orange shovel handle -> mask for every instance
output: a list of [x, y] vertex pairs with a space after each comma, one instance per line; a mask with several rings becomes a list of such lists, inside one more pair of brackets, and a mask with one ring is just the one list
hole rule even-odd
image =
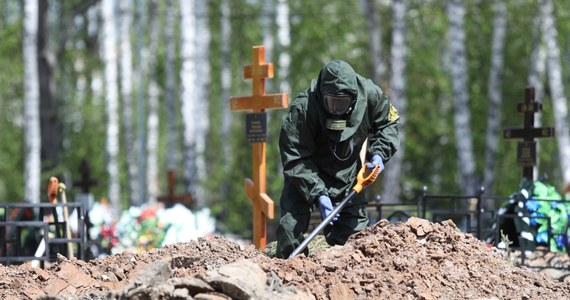
[[57, 203], [58, 185], [58, 179], [55, 177], [51, 177], [49, 182], [48, 185], [48, 193], [49, 201], [52, 203]]
[[364, 188], [373, 183], [376, 179], [380, 172], [380, 166], [378, 165], [375, 166], [366, 177], [364, 177], [367, 169], [366, 164], [364, 164], [360, 170], [357, 175], [357, 181], [356, 185], [352, 188], [358, 193], [360, 193]]

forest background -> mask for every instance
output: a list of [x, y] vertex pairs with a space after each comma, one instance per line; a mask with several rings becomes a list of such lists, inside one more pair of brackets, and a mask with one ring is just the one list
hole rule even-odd
[[[534, 125], [556, 127], [556, 138], [539, 140], [539, 164], [535, 171], [536, 177], [546, 174], [549, 182], [561, 190], [570, 182], [570, 149], [566, 92], [570, 83], [570, 2], [563, 0], [366, 0], [356, 1], [334, 0], [163, 0], [67, 0], [0, 0], [0, 202], [43, 202], [49, 177], [56, 176], [66, 183], [71, 202], [80, 191], [73, 183], [80, 181], [80, 163], [86, 160], [99, 184], [91, 190], [96, 199], [107, 198], [117, 210], [156, 202], [156, 197], [167, 193], [167, 170], [174, 170], [177, 178], [176, 194], [191, 193], [197, 208], [210, 207], [220, 231], [251, 237], [252, 206], [244, 191], [244, 179], [252, 175], [251, 145], [245, 138], [245, 112], [230, 112], [229, 96], [251, 96], [251, 80], [244, 80], [242, 66], [252, 64], [252, 46], [265, 45], [266, 61], [274, 64], [275, 77], [266, 81], [266, 93], [288, 93], [290, 101], [307, 86], [329, 59], [345, 59], [363, 76], [373, 79], [391, 98], [401, 117], [401, 151], [389, 162], [379, 180], [366, 191], [370, 201], [401, 202], [416, 201], [425, 185], [430, 193], [474, 194], [484, 185], [486, 195], [509, 195], [518, 189], [522, 174], [516, 160], [517, 142], [503, 140], [503, 128], [522, 127], [522, 115], [516, 112], [516, 103], [523, 100], [526, 86], [533, 86], [544, 107]], [[279, 197], [283, 182], [278, 147], [279, 128], [286, 109], [268, 111], [267, 160], [267, 193], [275, 202], [277, 222]]]

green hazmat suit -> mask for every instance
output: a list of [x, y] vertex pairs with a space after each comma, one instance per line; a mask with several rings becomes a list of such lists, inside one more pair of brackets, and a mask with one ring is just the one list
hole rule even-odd
[[[303, 235], [308, 229], [311, 211], [315, 209], [315, 201], [321, 195], [328, 195], [334, 204], [342, 201], [356, 182], [356, 176], [362, 165], [360, 158], [360, 151], [367, 138], [366, 160], [370, 160], [373, 155], [379, 154], [385, 164], [394, 155], [399, 146], [398, 128], [399, 124], [398, 112], [390, 102], [388, 97], [379, 86], [355, 72], [349, 64], [340, 60], [333, 60], [322, 68], [318, 77], [312, 80], [311, 86], [297, 96], [291, 104], [282, 124], [279, 142], [284, 178], [284, 185], [280, 200], [281, 218], [276, 232], [277, 238], [277, 257], [287, 257], [303, 240]], [[339, 220], [324, 229], [326, 240], [331, 245], [344, 244], [350, 235], [363, 229], [368, 225], [365, 196], [361, 192], [341, 211]], [[327, 113], [322, 100], [324, 94], [338, 94], [351, 95], [354, 100], [350, 110], [346, 115], [339, 117]], [[328, 129], [331, 125], [339, 122], [346, 121], [344, 129]]]

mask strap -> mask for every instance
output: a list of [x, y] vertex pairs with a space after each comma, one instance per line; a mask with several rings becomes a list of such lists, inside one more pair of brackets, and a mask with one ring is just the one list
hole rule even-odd
[[344, 158], [339, 157], [336, 152], [337, 148], [337, 144], [338, 146], [339, 142], [334, 142], [334, 147], [330, 144], [332, 144], [330, 139], [329, 142], [329, 148], [333, 154], [337, 159], [341, 161], [345, 161], [348, 160], [353, 153], [354, 148], [354, 144], [352, 139], [350, 139], [349, 144], [350, 149], [350, 153]]

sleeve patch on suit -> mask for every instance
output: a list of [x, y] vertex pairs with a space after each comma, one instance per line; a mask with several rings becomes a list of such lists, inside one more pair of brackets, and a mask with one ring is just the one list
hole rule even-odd
[[390, 103], [390, 107], [388, 119], [389, 123], [391, 123], [395, 121], [399, 118], [399, 116], [398, 112], [394, 106]]

